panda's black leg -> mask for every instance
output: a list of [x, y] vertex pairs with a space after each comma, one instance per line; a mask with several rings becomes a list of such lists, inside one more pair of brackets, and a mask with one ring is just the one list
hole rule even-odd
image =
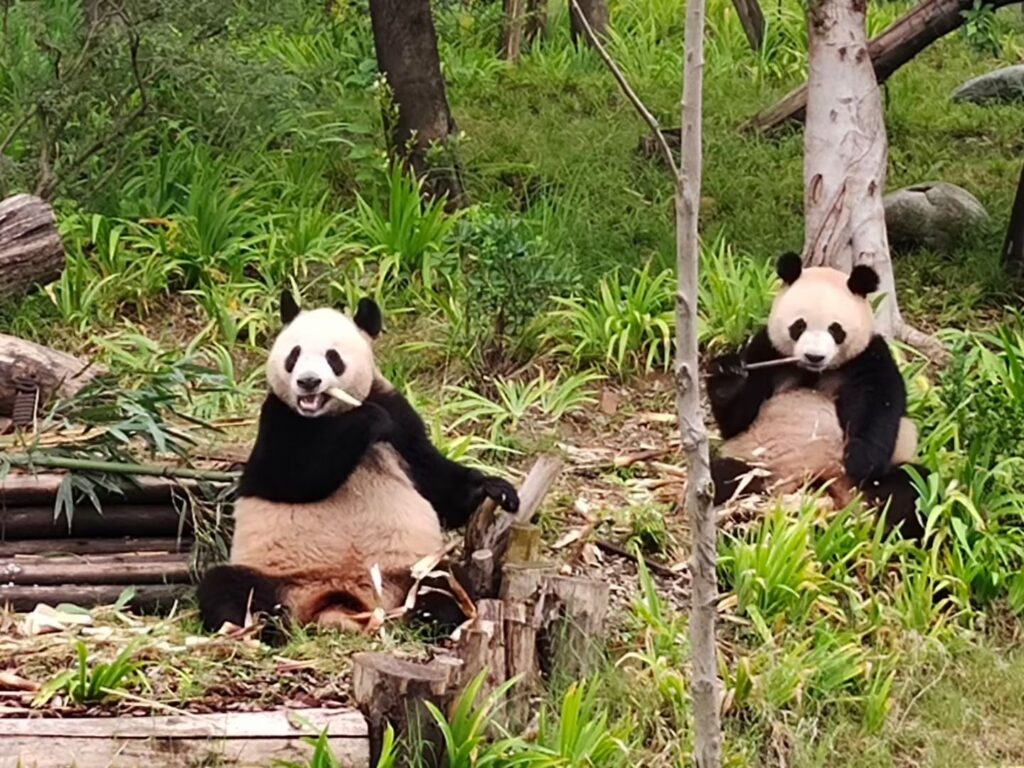
[[215, 632], [226, 622], [243, 627], [248, 610], [253, 616], [262, 615], [275, 620], [283, 615], [279, 602], [280, 581], [247, 567], [227, 565], [212, 567], [205, 573], [197, 589], [197, 598], [203, 626], [206, 631]]
[[[896, 529], [901, 537], [920, 543], [925, 534], [925, 522], [921, 514], [917, 509], [918, 492], [910, 475], [900, 465], [878, 479], [865, 482], [861, 487], [865, 500], [869, 505], [885, 511], [886, 533]], [[924, 478], [928, 473], [928, 469], [919, 465], [910, 465]]]
[[741, 484], [744, 484], [739, 496], [763, 493], [766, 489], [765, 478], [759, 475], [748, 476], [755, 468], [743, 461], [732, 458], [714, 457], [711, 462], [711, 472], [714, 485], [714, 505], [719, 506], [730, 500], [737, 491]]
[[[431, 640], [438, 640], [451, 634], [455, 629], [469, 618], [460, 606], [459, 602], [453, 594], [447, 578], [441, 577], [430, 577], [421, 582], [416, 601], [412, 609], [406, 616], [411, 625], [424, 629]], [[470, 587], [465, 569], [458, 562], [448, 562], [442, 567], [449, 571], [471, 599], [475, 600], [476, 596]]]

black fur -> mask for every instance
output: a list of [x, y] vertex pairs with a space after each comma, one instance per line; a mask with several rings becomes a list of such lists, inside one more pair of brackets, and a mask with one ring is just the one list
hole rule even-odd
[[712, 412], [723, 438], [729, 439], [747, 430], [755, 419], [763, 402], [773, 395], [777, 378], [783, 371], [792, 374], [797, 368], [793, 364], [750, 370], [744, 369], [744, 363], [754, 363], [777, 359], [782, 356], [771, 343], [766, 329], [762, 329], [755, 334], [741, 353], [734, 353], [716, 358], [709, 365], [707, 386]]
[[788, 285], [792, 285], [799, 278], [802, 273], [803, 266], [801, 258], [798, 254], [791, 252], [787, 252], [780, 256], [777, 263], [777, 275]]
[[901, 538], [912, 540], [920, 543], [924, 539], [925, 527], [924, 520], [917, 509], [918, 493], [911, 477], [906, 471], [906, 467], [913, 467], [923, 479], [929, 474], [927, 468], [914, 464], [891, 468], [882, 478], [865, 482], [861, 488], [865, 501], [870, 505], [885, 509], [886, 532], [896, 530]]
[[874, 269], [866, 265], [859, 265], [854, 267], [848, 279], [847, 284], [850, 291], [855, 294], [864, 297], [877, 290], [879, 283], [879, 278]]
[[[714, 506], [721, 506], [734, 496], [745, 476], [755, 468], [741, 460], [725, 457], [714, 457], [711, 463], [711, 471], [714, 488]], [[760, 494], [766, 491], [765, 477], [754, 475], [747, 480], [740, 495]]]
[[900, 422], [906, 411], [906, 393], [905, 384], [885, 339], [877, 334], [862, 353], [842, 367], [843, 379], [837, 398], [837, 414], [847, 439], [844, 463], [846, 472], [858, 485], [878, 479], [889, 471]]
[[280, 316], [282, 323], [286, 325], [292, 321], [300, 312], [300, 307], [290, 292], [286, 290], [282, 292], [280, 300]]
[[358, 304], [356, 313], [354, 319], [355, 324], [372, 338], [377, 338], [381, 332], [383, 323], [381, 311], [376, 303], [372, 300], [368, 298], [361, 298]]
[[212, 568], [205, 573], [198, 587], [197, 597], [204, 630], [215, 633], [226, 621], [243, 627], [247, 610], [255, 617], [278, 618], [283, 614], [279, 601], [279, 581], [248, 567], [228, 565], [220, 565]]

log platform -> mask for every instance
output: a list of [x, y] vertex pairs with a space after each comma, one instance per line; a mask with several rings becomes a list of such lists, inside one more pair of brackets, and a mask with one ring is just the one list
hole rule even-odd
[[0, 719], [0, 768], [138, 768], [145, 765], [166, 768], [187, 768], [200, 765], [243, 766], [270, 766], [282, 761], [308, 765], [314, 747], [303, 740], [325, 734], [339, 765], [353, 768], [369, 766], [368, 724], [359, 712], [348, 709], [299, 709], [198, 715], [102, 718], [34, 718]]

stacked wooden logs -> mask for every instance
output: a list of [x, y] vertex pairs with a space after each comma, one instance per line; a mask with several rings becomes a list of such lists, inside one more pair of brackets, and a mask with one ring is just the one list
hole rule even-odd
[[464, 561], [477, 594], [475, 618], [461, 628], [453, 652], [439, 654], [428, 663], [415, 663], [382, 653], [358, 653], [353, 659], [353, 695], [369, 724], [371, 766], [379, 755], [385, 729], [389, 724], [398, 735], [415, 733], [417, 739], [435, 746], [429, 765], [443, 765], [443, 739], [422, 703], [428, 701], [448, 712], [470, 682], [482, 676], [481, 699], [502, 688], [506, 681], [516, 680], [495, 711], [497, 721], [514, 733], [528, 729], [538, 708], [533, 703], [550, 678], [579, 679], [593, 668], [604, 644], [604, 627], [610, 593], [606, 582], [560, 575], [558, 567], [542, 558], [540, 529], [532, 520], [561, 471], [561, 461], [548, 455], [539, 459], [528, 474], [520, 490], [520, 508], [516, 514], [498, 515], [493, 505], [485, 504], [472, 518], [467, 531]]
[[165, 607], [188, 592], [189, 560], [193, 542], [188, 514], [183, 514], [185, 496], [179, 483], [161, 478], [137, 478], [121, 493], [97, 492], [100, 510], [89, 500], [76, 503], [69, 520], [65, 513], [55, 515], [57, 495], [65, 476], [57, 473], [35, 474], [13, 471], [0, 482], [0, 604], [16, 611], [30, 611], [38, 604], [70, 603], [83, 607], [113, 604], [126, 588], [134, 587], [133, 610], [149, 610]]

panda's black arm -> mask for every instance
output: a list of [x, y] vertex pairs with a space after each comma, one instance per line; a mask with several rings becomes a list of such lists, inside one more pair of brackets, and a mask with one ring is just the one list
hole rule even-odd
[[713, 416], [723, 438], [729, 439], [745, 431], [756, 418], [762, 404], [773, 394], [776, 368], [745, 370], [743, 363], [754, 363], [777, 359], [782, 356], [771, 343], [766, 329], [762, 328], [750, 340], [741, 352], [724, 355], [713, 359], [708, 366], [707, 388]]
[[324, 499], [344, 483], [359, 464], [370, 446], [392, 431], [390, 416], [386, 410], [370, 402], [342, 415], [307, 419], [297, 414], [274, 395], [269, 394], [261, 410], [258, 436], [239, 484], [238, 496], [252, 496], [283, 503], [310, 503]]
[[515, 511], [518, 507], [518, 496], [514, 487], [508, 482], [449, 460], [431, 443], [423, 421], [406, 399], [397, 390], [385, 391], [374, 391], [368, 399], [388, 412], [392, 421], [392, 430], [387, 439], [398, 451], [409, 467], [412, 479], [418, 491], [431, 503], [445, 528], [460, 528], [486, 498], [490, 497], [506, 510]]
[[842, 367], [844, 377], [837, 396], [837, 415], [846, 437], [844, 464], [847, 475], [859, 484], [882, 476], [890, 467], [901, 419], [906, 412], [906, 391], [905, 384], [885, 339], [876, 335], [862, 354]]

